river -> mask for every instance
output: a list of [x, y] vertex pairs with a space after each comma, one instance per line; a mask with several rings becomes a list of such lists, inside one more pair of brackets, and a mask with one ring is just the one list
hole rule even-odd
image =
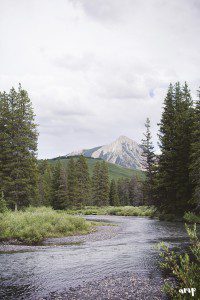
[[119, 230], [116, 235], [109, 239], [96, 241], [87, 241], [83, 243], [77, 244], [54, 246], [47, 246], [41, 250], [20, 252], [14, 253], [0, 253], [0, 299], [16, 299], [40, 299], [48, 296], [51, 292], [60, 291], [96, 280], [100, 280], [107, 276], [120, 273], [127, 271], [148, 276], [161, 276], [158, 264], [158, 253], [154, 246], [161, 241], [168, 243], [175, 246], [186, 241], [186, 236], [184, 224], [180, 223], [160, 221], [153, 219], [137, 217], [97, 216], [87, 216], [88, 219], [103, 220], [115, 223], [119, 225]]

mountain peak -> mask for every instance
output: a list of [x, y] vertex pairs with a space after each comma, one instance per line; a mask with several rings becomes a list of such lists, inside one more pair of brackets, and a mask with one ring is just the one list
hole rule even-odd
[[[92, 149], [83, 150], [81, 154], [87, 157], [100, 158], [114, 164], [116, 164], [127, 168], [144, 170], [144, 159], [142, 155], [143, 150], [142, 149], [140, 145], [139, 145], [133, 140], [123, 135], [121, 135], [113, 142], [107, 145], [96, 147]], [[74, 152], [68, 155], [73, 155], [78, 152]]]
[[136, 142], [124, 135], [120, 135], [116, 141], [117, 142], [121, 142], [121, 143], [125, 142], [132, 143], [136, 143]]

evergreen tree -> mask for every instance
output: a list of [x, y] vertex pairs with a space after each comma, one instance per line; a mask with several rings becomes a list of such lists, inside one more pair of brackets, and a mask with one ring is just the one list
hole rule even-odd
[[114, 179], [113, 179], [110, 184], [110, 191], [109, 198], [109, 202], [111, 206], [119, 206], [119, 199], [116, 183]]
[[77, 190], [77, 201], [76, 203], [78, 207], [80, 207], [91, 204], [90, 203], [90, 194], [91, 190], [89, 172], [87, 162], [85, 157], [81, 155], [78, 159], [76, 163], [76, 172], [78, 189]]
[[93, 172], [92, 181], [92, 204], [98, 206], [100, 205], [101, 199], [100, 181], [100, 164], [98, 160], [95, 164]]
[[190, 176], [193, 187], [193, 198], [192, 196], [193, 202], [197, 208], [199, 212], [200, 210], [200, 91], [198, 91], [198, 96], [199, 98], [196, 104], [194, 112], [194, 121], [192, 137], [191, 152]]
[[38, 189], [39, 195], [38, 204], [47, 206], [51, 205], [52, 201], [52, 169], [50, 165], [46, 159], [39, 164], [39, 170]]
[[1, 153], [0, 158], [2, 181], [3, 189], [6, 201], [8, 202], [10, 206], [15, 206], [15, 210], [19, 206], [25, 206], [35, 201], [37, 194], [37, 162], [36, 158], [37, 144], [37, 139], [38, 135], [34, 121], [34, 115], [31, 102], [26, 91], [22, 89], [20, 84], [17, 92], [13, 87], [8, 95], [5, 93], [1, 94], [0, 117], [0, 128], [1, 134], [0, 141]]
[[129, 182], [129, 194], [130, 204], [134, 206], [144, 205], [143, 204], [143, 197], [142, 188], [141, 184], [135, 176], [133, 176]]
[[176, 160], [174, 174], [175, 172], [176, 196], [176, 201], [174, 204], [175, 211], [179, 210], [181, 212], [187, 210], [189, 201], [190, 201], [192, 194], [192, 189], [190, 180], [189, 175], [190, 157], [191, 147], [191, 142], [193, 123], [194, 112], [193, 107], [193, 103], [191, 97], [190, 92], [186, 83], [181, 89], [179, 82], [175, 87], [175, 144]]
[[181, 89], [180, 83], [176, 83], [174, 87], [170, 85], [164, 104], [164, 108], [160, 125], [160, 147], [162, 152], [159, 159], [159, 165], [157, 177], [158, 183], [158, 192], [160, 201], [157, 205], [160, 203], [161, 209], [162, 209], [168, 212], [177, 213], [182, 213], [188, 206], [191, 195], [191, 186], [189, 178], [189, 169], [190, 155], [191, 137], [193, 125], [193, 110], [191, 96], [186, 83]]
[[7, 206], [4, 196], [4, 194], [5, 193], [1, 192], [0, 197], [0, 213], [3, 213], [7, 211]]
[[109, 203], [109, 187], [110, 189], [109, 178], [108, 165], [104, 160], [101, 164], [100, 169], [100, 191], [101, 193], [100, 206], [107, 206]]
[[66, 172], [64, 168], [62, 166], [60, 160], [56, 163], [56, 164], [54, 168], [52, 182], [52, 205], [54, 209], [63, 209], [67, 207], [67, 199], [68, 201], [67, 194], [67, 183]]
[[161, 207], [161, 209], [166, 208], [171, 202], [172, 206], [176, 198], [176, 192], [175, 175], [174, 170], [176, 162], [175, 143], [175, 115], [174, 94], [174, 90], [172, 84], [170, 84], [166, 97], [164, 101], [164, 107], [161, 119], [159, 136], [160, 142], [161, 154], [159, 158], [158, 182], [158, 186], [157, 190], [158, 198], [156, 205]]
[[79, 206], [79, 203], [77, 202], [78, 196], [78, 184], [76, 171], [76, 167], [75, 162], [73, 158], [70, 158], [69, 161], [67, 169], [67, 192], [68, 196], [69, 206]]
[[101, 162], [102, 163], [97, 162], [94, 167], [93, 175], [92, 180], [92, 187], [93, 201], [94, 205], [101, 206], [105, 206], [109, 204], [109, 190], [110, 186], [109, 181], [109, 176], [107, 163], [105, 161]]
[[120, 207], [122, 204], [123, 206], [123, 191], [122, 186], [123, 182], [121, 177], [120, 179], [117, 180], [117, 189], [119, 200]]
[[150, 120], [148, 117], [145, 124], [146, 130], [146, 131], [144, 134], [145, 139], [142, 140], [143, 153], [144, 159], [145, 157], [146, 171], [146, 180], [144, 183], [144, 188], [146, 199], [147, 204], [153, 204], [153, 200], [154, 194], [153, 195], [154, 185], [154, 179], [155, 159], [155, 155], [153, 149], [154, 149], [153, 145], [152, 140], [150, 129]]
[[130, 205], [130, 183], [128, 179], [127, 179], [122, 178], [118, 180], [117, 185], [119, 199], [120, 205], [125, 206]]
[[4, 92], [5, 93], [0, 93], [0, 190], [5, 190], [4, 186], [5, 186], [7, 181], [9, 181], [10, 168], [9, 170], [8, 168], [10, 152], [10, 130], [9, 130], [11, 115], [9, 107], [8, 95]]

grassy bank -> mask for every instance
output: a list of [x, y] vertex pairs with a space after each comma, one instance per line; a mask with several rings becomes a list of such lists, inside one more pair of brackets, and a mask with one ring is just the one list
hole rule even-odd
[[136, 207], [132, 206], [127, 206], [111, 207], [113, 206], [99, 207], [92, 206], [90, 207], [86, 207], [83, 209], [68, 210], [66, 211], [68, 214], [72, 214], [93, 215], [108, 215], [127, 216], [146, 216], [150, 217], [154, 215], [155, 211], [155, 210], [153, 207], [143, 206]]
[[80, 217], [73, 216], [69, 216], [66, 212], [57, 212], [50, 208], [43, 207], [39, 208], [33, 208], [29, 207], [26, 211], [12, 212], [8, 212], [0, 215], [0, 240], [12, 239], [16, 239], [27, 244], [35, 244], [41, 242], [44, 238], [55, 237], [60, 237], [65, 236], [74, 235], [79, 233], [84, 234], [88, 233], [91, 229], [92, 224]]

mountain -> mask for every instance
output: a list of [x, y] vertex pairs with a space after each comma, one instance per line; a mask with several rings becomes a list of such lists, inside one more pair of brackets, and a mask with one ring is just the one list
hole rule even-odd
[[142, 155], [143, 150], [141, 146], [131, 139], [125, 136], [120, 136], [118, 139], [111, 143], [107, 145], [97, 147], [90, 149], [75, 151], [67, 155], [68, 156], [83, 155], [87, 157], [98, 158], [100, 158], [111, 163], [119, 165], [126, 168], [134, 169], [139, 170], [143, 170], [145, 169], [144, 164], [145, 166], [144, 158]]

